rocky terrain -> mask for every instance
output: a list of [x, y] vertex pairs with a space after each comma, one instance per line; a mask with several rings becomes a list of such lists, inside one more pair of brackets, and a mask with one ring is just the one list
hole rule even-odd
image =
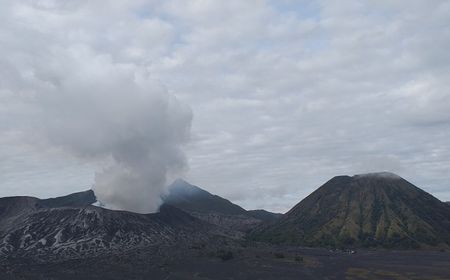
[[[209, 239], [233, 241], [244, 237], [244, 231], [262, 223], [264, 219], [274, 219], [274, 217], [256, 219], [244, 209], [227, 200], [209, 193], [180, 180], [175, 184], [158, 213], [145, 215], [124, 211], [114, 211], [91, 205], [97, 201], [93, 190], [76, 193], [61, 197], [46, 199], [40, 199], [32, 197], [9, 197], [0, 199], [0, 257], [22, 257], [31, 258], [42, 261], [73, 259], [112, 253], [147, 247], [181, 245], [188, 247], [199, 242], [207, 244]], [[276, 215], [265, 211], [265, 216]]]
[[407, 248], [448, 247], [450, 243], [450, 207], [397, 175], [390, 173], [375, 173], [351, 176], [340, 176], [334, 177], [294, 207], [273, 225], [262, 226], [252, 232], [251, 237], [256, 240], [276, 243], [295, 244], [308, 246], [331, 247], [372, 247]]
[[330, 180], [284, 215], [261, 210], [248, 211], [225, 199], [180, 180], [171, 186], [158, 213], [146, 214], [110, 210], [91, 205], [96, 201], [94, 192], [87, 191], [50, 199], [40, 199], [32, 197], [14, 197], [0, 198], [0, 279], [400, 279], [450, 279], [449, 222], [450, 206], [393, 174], [378, 173], [352, 176], [339, 176]]
[[97, 256], [103, 254], [120, 253], [125, 251], [148, 247], [177, 245], [186, 246], [200, 242], [208, 243], [208, 240], [234, 237], [233, 233], [202, 221], [174, 207], [167, 205], [162, 206], [159, 213], [145, 215], [122, 211], [115, 211], [93, 206], [75, 207], [63, 207], [51, 208], [47, 206], [46, 202], [33, 197], [12, 197], [0, 199], [0, 257], [29, 258], [42, 262]]

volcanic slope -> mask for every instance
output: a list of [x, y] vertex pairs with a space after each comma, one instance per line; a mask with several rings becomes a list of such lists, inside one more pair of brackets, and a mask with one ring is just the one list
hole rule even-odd
[[169, 192], [163, 199], [164, 203], [179, 208], [200, 219], [212, 224], [228, 229], [245, 232], [265, 222], [271, 222], [281, 217], [281, 214], [273, 213], [263, 210], [252, 210], [248, 211], [224, 198], [210, 193], [181, 179], [177, 179], [173, 184], [168, 187]]
[[[169, 205], [163, 205], [158, 213], [148, 214], [141, 214], [124, 211], [116, 211], [93, 206], [64, 207], [62, 203], [56, 203], [59, 207], [48, 207], [48, 201], [32, 197], [9, 197], [0, 199], [0, 258], [28, 258], [46, 262], [81, 258], [90, 256], [107, 255], [122, 253], [129, 250], [137, 250], [151, 247], [178, 246], [190, 246], [197, 243], [212, 244], [211, 240], [229, 239], [230, 233], [196, 218], [183, 211]], [[69, 199], [71, 204], [73, 200]]]
[[295, 206], [277, 222], [271, 225], [264, 225], [257, 228], [250, 234], [250, 238], [262, 241], [310, 246], [341, 247], [369, 247], [412, 248], [438, 246], [448, 247], [450, 243], [450, 206], [415, 186], [404, 179], [392, 173], [383, 172], [349, 176], [338, 176], [331, 179]]

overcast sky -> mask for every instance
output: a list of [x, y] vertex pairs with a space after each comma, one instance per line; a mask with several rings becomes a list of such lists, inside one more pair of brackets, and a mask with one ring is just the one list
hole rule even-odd
[[190, 140], [184, 147], [188, 164], [184, 177], [190, 182], [250, 209], [259, 208], [284, 212], [333, 176], [378, 171], [393, 171], [442, 200], [450, 200], [450, 1], [391, 0], [245, 1], [170, 0], [166, 1], [19, 1], [0, 0], [0, 196], [21, 195], [49, 197], [87, 189], [94, 183], [94, 173], [99, 163], [97, 158], [79, 157], [43, 140], [35, 129], [37, 116], [42, 107], [36, 107], [36, 94], [49, 88], [59, 90], [61, 80], [74, 82], [64, 84], [64, 90], [83, 91], [83, 75], [92, 75], [127, 95], [127, 82], [121, 83], [120, 75], [144, 76], [190, 108], [193, 116]]

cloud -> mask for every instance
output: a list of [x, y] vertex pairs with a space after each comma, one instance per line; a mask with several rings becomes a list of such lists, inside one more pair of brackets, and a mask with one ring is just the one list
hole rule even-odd
[[[179, 175], [187, 167], [183, 146], [189, 139], [192, 114], [190, 109], [177, 100], [175, 96], [168, 94], [164, 86], [150, 77], [144, 68], [130, 62], [115, 61], [114, 54], [100, 52], [89, 45], [56, 41], [43, 44], [44, 39], [51, 36], [47, 30], [39, 32], [33, 27], [26, 25], [26, 29], [37, 39], [33, 51], [27, 48], [9, 49], [8, 63], [17, 75], [16, 80], [6, 76], [7, 82], [1, 86], [9, 103], [26, 104], [29, 108], [25, 120], [31, 124], [20, 123], [18, 129], [23, 135], [36, 140], [35, 146], [58, 148], [68, 154], [89, 162], [97, 162], [100, 168], [95, 175], [94, 190], [99, 200], [110, 208], [146, 213], [157, 211], [161, 201], [160, 196], [170, 180]], [[31, 9], [35, 9], [34, 13], [41, 14], [43, 7], [30, 7], [26, 6], [17, 8], [20, 15], [29, 15]], [[60, 9], [52, 5], [43, 11], [55, 17], [54, 9]], [[13, 45], [21, 45], [11, 37], [9, 42]], [[27, 40], [20, 37], [15, 40]]]
[[[57, 56], [64, 59], [57, 60], [71, 65], [71, 71], [63, 71], [62, 77], [54, 77], [61, 75], [61, 71], [51, 72], [39, 79], [49, 81], [49, 76], [54, 79], [48, 88], [38, 93], [34, 100], [42, 111], [39, 115], [42, 120], [42, 126], [49, 143], [60, 147], [82, 158], [108, 159], [108, 164], [104, 169], [96, 174], [94, 190], [98, 198], [110, 208], [127, 210], [146, 213], [157, 210], [160, 203], [160, 195], [167, 183], [167, 177], [172, 178], [186, 167], [185, 157], [181, 147], [189, 140], [190, 125], [192, 117], [190, 109], [179, 102], [175, 97], [168, 95], [165, 89], [141, 73], [134, 67], [113, 63], [108, 56], [97, 56], [84, 48], [76, 49]], [[84, 63], [80, 65], [77, 61], [90, 61], [87, 69]]]
[[[450, 63], [446, 50], [450, 42], [449, 30], [450, 6], [447, 1], [345, 1], [174, 1], [131, 1], [104, 5], [102, 1], [44, 2], [6, 2], [1, 12], [0, 50], [3, 54], [0, 67], [2, 129], [20, 134], [34, 114], [32, 106], [14, 102], [12, 96], [38, 92], [52, 92], [52, 81], [71, 76], [72, 87], [88, 92], [95, 87], [89, 76], [96, 81], [99, 90], [123, 91], [129, 88], [137, 95], [147, 86], [153, 92], [167, 91], [191, 107], [196, 117], [192, 124], [192, 139], [187, 151], [190, 170], [186, 179], [211, 191], [237, 201], [247, 208], [267, 208], [278, 211], [285, 211], [331, 177], [338, 174], [355, 174], [386, 170], [396, 172], [444, 200], [450, 200], [448, 188], [450, 105], [449, 99]], [[48, 170], [50, 159], [64, 159], [63, 155], [51, 157], [34, 152], [32, 156]], [[16, 177], [4, 180], [9, 187], [21, 182]], [[118, 99], [124, 106], [140, 106]], [[49, 180], [38, 176], [40, 184], [45, 185]], [[104, 114], [108, 116], [116, 111], [110, 107]], [[23, 144], [13, 144], [19, 153]], [[79, 167], [80, 178], [87, 169]], [[15, 163], [13, 169], [20, 170], [20, 163]], [[59, 181], [70, 189], [63, 177]], [[86, 154], [87, 148], [77, 152]], [[75, 179], [70, 185], [79, 184]]]

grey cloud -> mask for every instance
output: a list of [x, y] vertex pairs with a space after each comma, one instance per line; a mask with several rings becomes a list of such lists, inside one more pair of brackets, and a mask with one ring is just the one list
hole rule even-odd
[[[0, 12], [3, 30], [0, 49], [5, 55], [1, 63], [1, 83], [11, 91], [24, 93], [35, 90], [51, 94], [57, 88], [64, 88], [70, 96], [72, 87], [85, 93], [94, 105], [100, 101], [89, 92], [122, 91], [141, 92], [144, 86], [133, 79], [134, 73], [156, 80], [149, 87], [154, 88], [159, 82], [172, 94], [191, 106], [196, 117], [192, 124], [192, 142], [186, 147], [190, 170], [186, 175], [188, 180], [211, 191], [240, 202], [245, 208], [263, 207], [279, 211], [286, 210], [334, 175], [363, 173], [386, 170], [396, 172], [444, 200], [450, 200], [448, 185], [450, 113], [449, 90], [450, 64], [448, 59], [450, 4], [446, 1], [322, 1], [316, 1], [276, 1], [136, 1], [105, 6], [101, 1], [76, 1], [64, 7], [30, 7], [27, 2], [13, 2]], [[8, 121], [0, 121], [0, 127], [14, 126], [16, 131], [24, 130], [23, 120], [35, 114], [28, 106], [16, 104], [13, 110], [3, 106], [0, 112]], [[33, 67], [39, 76], [30, 75], [30, 71], [14, 71], [17, 66], [26, 69], [29, 57], [33, 57]], [[94, 149], [104, 148], [105, 139], [93, 135]], [[144, 114], [138, 105], [118, 99], [126, 108], [137, 107], [136, 115]], [[2, 91], [4, 104], [11, 104], [11, 92]], [[85, 120], [92, 119], [93, 105], [86, 108]], [[92, 154], [91, 143], [77, 153]], [[52, 138], [67, 146], [67, 140], [60, 135]], [[113, 108], [102, 113], [108, 116], [116, 112]], [[78, 75], [78, 79], [64, 81], [65, 77]], [[12, 34], [25, 34], [20, 41]], [[83, 145], [83, 139], [77, 139], [77, 145]], [[112, 117], [122, 127], [127, 125]], [[84, 107], [73, 100], [74, 106]], [[164, 92], [157, 87], [151, 91]], [[55, 116], [61, 112], [49, 111]]]
[[[122, 63], [114, 60], [114, 54], [102, 53], [88, 45], [71, 43], [58, 38], [58, 34], [44, 45], [42, 42], [56, 26], [51, 25], [50, 30], [39, 30], [43, 26], [31, 26], [25, 25], [24, 29], [38, 39], [32, 42], [35, 48], [32, 52], [27, 48], [12, 49], [6, 48], [12, 58], [8, 57], [13, 68], [19, 75], [18, 81], [9, 79], [1, 86], [4, 91], [14, 93], [9, 97], [4, 97], [11, 103], [26, 104], [30, 107], [27, 118], [14, 129], [24, 132], [26, 136], [35, 138], [35, 146], [56, 147], [67, 153], [87, 161], [97, 162], [100, 167], [95, 176], [94, 189], [98, 198], [110, 208], [128, 210], [146, 213], [156, 211], [161, 203], [160, 196], [168, 182], [186, 169], [186, 162], [182, 147], [189, 139], [192, 114], [190, 109], [168, 93], [164, 86], [150, 77], [143, 67], [130, 62]], [[17, 17], [22, 18], [23, 14], [40, 15], [41, 11], [36, 11], [31, 7], [23, 5], [18, 8], [21, 12]], [[53, 24], [52, 20], [59, 19], [59, 14], [53, 12], [57, 7], [44, 10], [50, 17], [48, 24]], [[11, 45], [21, 45], [28, 38], [18, 37], [14, 38], [6, 36]], [[65, 24], [67, 19], [63, 16], [60, 20]], [[147, 26], [148, 22], [144, 22], [143, 27]], [[27, 18], [32, 22], [35, 18]]]

